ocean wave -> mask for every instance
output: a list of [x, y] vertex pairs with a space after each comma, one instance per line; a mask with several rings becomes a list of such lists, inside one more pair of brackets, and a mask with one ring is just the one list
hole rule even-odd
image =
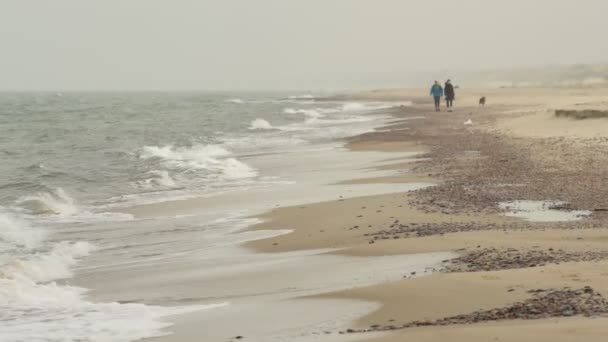
[[203, 162], [208, 160], [209, 158], [229, 156], [231, 153], [222, 147], [217, 145], [195, 145], [191, 147], [175, 147], [171, 145], [167, 145], [162, 147], [154, 146], [146, 146], [144, 147], [140, 156], [145, 159], [156, 157], [168, 160], [179, 161], [199, 161]]
[[[304, 115], [306, 118], [303, 123], [297, 123], [284, 126], [274, 127], [280, 130], [289, 131], [305, 131], [322, 127], [343, 125], [353, 123], [362, 123], [372, 121], [378, 119], [377, 115], [375, 117], [363, 115], [368, 112], [379, 111], [379, 110], [392, 108], [398, 106], [411, 105], [411, 102], [389, 103], [367, 102], [368, 103], [351, 102], [345, 103], [338, 106], [323, 108], [319, 107], [315, 108], [284, 108], [282, 113], [291, 115], [298, 114]], [[345, 128], [347, 133], [349, 130]]]
[[0, 213], [0, 247], [4, 246], [4, 248], [0, 248], [0, 251], [12, 249], [12, 247], [30, 249], [37, 247], [46, 238], [47, 234], [45, 231], [33, 228], [25, 221], [9, 213], [3, 209]]
[[44, 170], [48, 168], [42, 163], [35, 163], [28, 166], [23, 167], [24, 170], [29, 171], [40, 170]]
[[78, 213], [79, 209], [74, 199], [61, 188], [57, 188], [52, 192], [39, 193], [36, 195], [22, 197], [18, 202], [19, 206], [29, 210], [32, 213], [36, 215], [50, 214], [57, 215], [72, 215]]
[[[148, 306], [143, 304], [97, 303], [90, 302], [85, 299], [87, 289], [59, 284], [57, 280], [72, 277], [72, 269], [80, 259], [86, 256], [96, 248], [86, 241], [63, 241], [45, 246], [44, 234], [38, 234], [43, 229], [35, 229], [4, 211], [0, 216], [0, 324], [0, 341], [28, 342], [35, 341], [61, 342], [68, 341], [130, 341], [167, 334], [164, 329], [172, 324], [163, 320], [167, 316], [224, 306], [228, 303], [195, 306], [175, 307]], [[10, 248], [11, 243], [15, 249]]]
[[153, 170], [146, 173], [151, 177], [139, 182], [139, 185], [144, 187], [159, 186], [169, 188], [173, 188], [177, 186], [176, 180], [172, 178], [168, 171], [164, 170]]
[[289, 114], [302, 114], [308, 117], [313, 118], [321, 118], [326, 116], [327, 114], [336, 113], [340, 112], [340, 109], [334, 108], [321, 108], [307, 109], [303, 109], [285, 108], [282, 113]]
[[230, 103], [241, 104], [245, 103], [245, 101], [239, 98], [232, 98], [234, 99], [229, 99], [224, 102]]
[[308, 100], [315, 99], [315, 96], [310, 94], [303, 94], [301, 95], [294, 95], [288, 96], [288, 99], [295, 100]]
[[[329, 114], [348, 112], [361, 112], [374, 111], [392, 108], [399, 105], [405, 105], [406, 103], [401, 103], [397, 104], [393, 103], [366, 103], [350, 102], [337, 107], [323, 108], [320, 107], [307, 109], [297, 108], [285, 108], [283, 111], [284, 114], [302, 114], [309, 117], [319, 118], [327, 116]], [[407, 103], [409, 105], [412, 103]]]
[[23, 342], [39, 341], [52, 342], [75, 342], [79, 341], [102, 342], [112, 341], [125, 342], [167, 335], [171, 333], [164, 330], [174, 324], [164, 320], [169, 316], [204, 310], [210, 310], [226, 306], [228, 303], [174, 307], [153, 306], [135, 303], [92, 303], [83, 299], [86, 289], [69, 286], [58, 286], [54, 284], [39, 284], [22, 282], [17, 285], [21, 296], [29, 301], [11, 301], [2, 313], [2, 330], [0, 330], [0, 341]]
[[342, 104], [341, 110], [344, 111], [373, 111], [377, 110], [388, 109], [396, 106], [395, 104], [377, 103], [363, 103], [353, 102], [351, 103], [347, 103], [343, 105]]
[[310, 118], [305, 121], [305, 124], [310, 125], [336, 125], [352, 123], [357, 123], [373, 121], [376, 118], [361, 116], [349, 116], [347, 117], [332, 119], [314, 118]]
[[[290, 135], [275, 135], [271, 136], [251, 135], [224, 137], [221, 139], [224, 145], [228, 146], [233, 149], [249, 153], [253, 151], [257, 152], [264, 151], [280, 151], [292, 149], [305, 144], [306, 140], [301, 137]], [[278, 131], [298, 131], [302, 129], [295, 127], [282, 126], [280, 127], [276, 127]]]
[[273, 129], [273, 126], [267, 121], [263, 119], [257, 118], [251, 122], [249, 129], [254, 130], [266, 130]]
[[24, 181], [22, 182], [0, 184], [0, 190], [6, 190], [8, 193], [8, 190], [12, 190], [14, 189], [20, 191], [28, 191], [32, 192], [39, 191], [47, 191], [50, 189], [49, 188], [42, 184], [32, 182]]
[[176, 169], [182, 172], [201, 171], [207, 171], [206, 176], [233, 179], [237, 179], [254, 177], [256, 174], [255, 170], [231, 156], [231, 152], [218, 145], [195, 145], [191, 147], [176, 147], [169, 145], [163, 147], [153, 146], [146, 146], [141, 150], [140, 158], [145, 159], [159, 159], [166, 167]]
[[18, 199], [13, 209], [17, 209], [34, 218], [39, 219], [56, 222], [94, 222], [125, 221], [132, 220], [133, 216], [125, 213], [103, 212], [98, 212], [92, 208], [79, 205], [76, 200], [61, 188], [57, 188], [48, 192], [42, 192], [35, 195], [25, 196]]
[[54, 245], [50, 251], [42, 253], [40, 252], [14, 258], [7, 260], [0, 268], [0, 278], [5, 280], [8, 279], [26, 279], [35, 282], [47, 282], [55, 280], [68, 278], [72, 276], [71, 267], [75, 265], [77, 259], [88, 255], [96, 248], [89, 243], [84, 241], [73, 242], [62, 241]]

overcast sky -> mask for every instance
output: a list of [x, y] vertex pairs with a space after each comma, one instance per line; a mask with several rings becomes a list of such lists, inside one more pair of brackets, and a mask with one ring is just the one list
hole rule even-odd
[[607, 0], [265, 0], [0, 0], [0, 90], [96, 90], [150, 89], [163, 90], [196, 89], [278, 89], [287, 88], [314, 89], [348, 87], [348, 82], [382, 81], [382, 76], [434, 70], [470, 70], [516, 66], [608, 62]]

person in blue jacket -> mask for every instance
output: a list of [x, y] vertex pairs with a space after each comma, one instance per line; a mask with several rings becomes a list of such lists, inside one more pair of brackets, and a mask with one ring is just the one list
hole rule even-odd
[[431, 96], [433, 96], [435, 105], [435, 111], [440, 111], [440, 108], [441, 98], [444, 94], [443, 89], [439, 83], [438, 81], [435, 81], [430, 91]]

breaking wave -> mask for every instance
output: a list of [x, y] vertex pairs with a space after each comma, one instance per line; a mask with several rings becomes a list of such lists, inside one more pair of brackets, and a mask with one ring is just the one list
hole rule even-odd
[[334, 113], [338, 113], [339, 111], [338, 109], [328, 108], [301, 109], [299, 109], [287, 108], [282, 111], [286, 114], [301, 114], [307, 116], [305, 117], [314, 118], [320, 118], [324, 117], [328, 114]]
[[195, 145], [191, 147], [176, 147], [168, 145], [163, 147], [153, 146], [146, 146], [141, 150], [140, 158], [145, 159], [155, 159], [160, 161], [165, 167], [182, 172], [194, 172], [198, 171], [203, 172], [205, 176], [210, 177], [229, 179], [238, 179], [254, 177], [256, 175], [256, 171], [246, 164], [241, 162], [235, 158], [231, 157], [231, 152], [218, 145]]
[[245, 101], [241, 99], [237, 98], [232, 98], [234, 99], [229, 99], [225, 101], [228, 103], [243, 104]]
[[254, 130], [264, 130], [273, 129], [273, 126], [267, 121], [263, 119], [257, 118], [251, 122], [249, 129]]
[[397, 104], [393, 103], [388, 104], [384, 103], [363, 103], [353, 102], [351, 103], [346, 103], [338, 107], [326, 108], [299, 109], [291, 108], [285, 108], [283, 111], [284, 114], [301, 114], [313, 118], [321, 118], [326, 116], [329, 114], [352, 112], [368, 112], [392, 108], [401, 105], [411, 105], [411, 102]]
[[72, 277], [72, 267], [96, 248], [86, 241], [48, 243], [45, 239], [47, 235], [44, 229], [32, 227], [3, 208], [0, 212], [0, 327], [0, 340], [18, 342], [41, 341], [54, 342], [75, 341], [128, 341], [167, 334], [162, 330], [172, 324], [163, 320], [167, 316], [227, 305], [227, 303], [184, 307], [171, 307], [149, 306], [143, 304], [97, 303], [87, 301], [85, 297], [87, 289], [60, 284], [56, 281]]
[[58, 188], [51, 192], [39, 193], [35, 195], [22, 197], [18, 202], [19, 206], [29, 210], [32, 214], [39, 215], [47, 214], [56, 215], [62, 215], [66, 216], [73, 215], [79, 212], [79, 209], [74, 199], [66, 192], [62, 188]]
[[294, 95], [288, 96], [288, 99], [293, 100], [312, 100], [316, 98], [314, 95], [308, 94], [302, 94], [300, 95]]

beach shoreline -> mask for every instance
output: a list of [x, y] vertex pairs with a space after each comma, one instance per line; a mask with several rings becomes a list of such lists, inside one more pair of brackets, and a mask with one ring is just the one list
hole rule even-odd
[[[299, 339], [306, 341], [325, 335], [333, 340], [338, 340], [333, 332], [345, 329], [356, 319], [378, 309], [377, 303], [358, 300], [338, 300], [340, 304], [333, 312], [325, 308], [325, 300], [305, 300], [297, 298], [357, 287], [362, 287], [399, 279], [414, 272], [421, 275], [455, 254], [438, 251], [414, 255], [381, 255], [371, 258], [341, 253], [341, 244], [317, 245], [313, 248], [305, 247], [280, 253], [258, 253], [238, 246], [251, 240], [259, 240], [278, 235], [292, 235], [293, 229], [245, 229], [241, 228], [226, 232], [231, 245], [201, 246], [181, 256], [115, 267], [91, 268], [104, 253], [97, 253], [83, 262], [83, 266], [72, 283], [90, 289], [89, 298], [98, 301], [134, 302], [157, 306], [194, 307], [189, 312], [163, 319], [173, 325], [165, 330], [169, 335], [149, 339], [156, 341], [199, 341], [201, 334], [213, 340], [222, 340], [237, 336], [247, 336], [248, 340]], [[428, 178], [416, 177], [400, 171], [401, 165], [411, 163], [420, 152], [416, 149], [405, 151], [390, 150], [382, 152], [365, 149], [354, 151], [342, 147], [340, 143], [298, 152], [296, 160], [273, 154], [255, 156], [241, 159], [257, 169], [267, 170], [265, 176], [290, 180], [280, 187], [242, 190], [211, 197], [193, 198], [143, 204], [115, 211], [133, 216], [135, 220], [159, 221], [158, 226], [168, 225], [181, 226], [196, 220], [202, 210], [208, 215], [229, 209], [248, 225], [263, 220], [264, 215], [281, 208], [300, 208], [311, 204], [331, 202], [348, 204], [360, 198], [375, 197], [384, 198], [431, 185]], [[284, 317], [279, 326], [269, 323], [277, 320], [286, 307], [303, 313], [303, 317]], [[265, 306], [266, 313], [262, 317], [254, 311]], [[202, 305], [209, 308], [197, 311], [195, 307]], [[199, 238], [192, 232], [193, 242]], [[154, 226], [146, 235], [151, 236]], [[388, 180], [381, 184], [375, 180]], [[338, 339], [353, 339], [343, 336]]]
[[[249, 280], [265, 289], [286, 281], [299, 291], [276, 290], [279, 296], [252, 301], [236, 299], [235, 305], [245, 308], [241, 316], [230, 314], [230, 305], [221, 311], [206, 311], [169, 318], [171, 334], [150, 341], [195, 341], [206, 335], [215, 340], [247, 339], [264, 341], [289, 336], [293, 340], [349, 341], [368, 340], [387, 342], [406, 339], [440, 341], [452, 333], [463, 341], [481, 341], [504, 336], [525, 318], [525, 328], [513, 341], [530, 340], [539, 333], [548, 341], [568, 341], [578, 326], [589, 328], [584, 338], [600, 342], [604, 318], [591, 319], [556, 311], [531, 320], [525, 312], [520, 320], [491, 320], [472, 325], [471, 313], [510, 307], [536, 298], [530, 291], [552, 291], [589, 286], [598, 294], [608, 294], [608, 281], [601, 269], [608, 265], [604, 244], [608, 233], [604, 226], [603, 203], [597, 195], [604, 189], [596, 185], [608, 176], [571, 166], [593, 154], [600, 164], [605, 156], [598, 149], [580, 150], [603, 143], [597, 120], [589, 124], [557, 121], [549, 114], [553, 106], [567, 107], [592, 102], [601, 107], [603, 90], [505, 89], [483, 90], [492, 103], [488, 108], [478, 108], [471, 99], [479, 90], [469, 91], [454, 112], [433, 114], [424, 102], [389, 110], [394, 118], [374, 131], [347, 138], [339, 159], [351, 157], [360, 164], [340, 163], [331, 168], [338, 177], [315, 183], [315, 189], [327, 189], [315, 202], [305, 190], [295, 203], [284, 196], [275, 207], [270, 204], [251, 217], [258, 221], [244, 231], [250, 234], [269, 234], [243, 243], [243, 258], [270, 260], [299, 260], [286, 269], [227, 275], [213, 285], [225, 294], [210, 297], [219, 300], [229, 299], [243, 290], [243, 285], [226, 286], [222, 281], [246, 284]], [[590, 210], [590, 218], [574, 217], [572, 222], [535, 222], [505, 214], [498, 204], [516, 200], [563, 201], [567, 206], [542, 215]], [[190, 215], [213, 203], [202, 198], [134, 208], [132, 214], [143, 217], [170, 214]], [[347, 99], [380, 101], [419, 98], [422, 90], [393, 91], [348, 95]], [[396, 268], [382, 258], [404, 261], [433, 253], [443, 257], [423, 266]], [[341, 268], [332, 262], [332, 258], [345, 258], [341, 263], [363, 262], [363, 273], [328, 274]], [[577, 177], [598, 189], [586, 192], [558, 184]], [[205, 282], [215, 282], [199, 275], [187, 293], [200, 294], [210, 289]], [[439, 327], [433, 322], [464, 314], [463, 322]], [[384, 270], [374, 281], [362, 282], [360, 278], [374, 270]], [[291, 309], [301, 312], [300, 318], [281, 317], [281, 312]], [[524, 123], [527, 117], [541, 129], [537, 135]], [[267, 313], [253, 320], [258, 306], [268, 305]], [[547, 329], [558, 322], [572, 328], [568, 331]], [[310, 320], [326, 307], [345, 306]], [[340, 286], [325, 286], [333, 276], [341, 279]], [[314, 278], [325, 285], [309, 285], [302, 279]], [[554, 90], [564, 96], [549, 106]], [[432, 326], [400, 328], [412, 322]], [[562, 161], [562, 145], [572, 149]], [[303, 266], [311, 262], [318, 268], [312, 270]], [[195, 267], [196, 263], [182, 267], [184, 272]], [[548, 123], [552, 130], [541, 130]], [[347, 173], [339, 168], [354, 168]], [[473, 125], [463, 124], [471, 118]], [[601, 310], [591, 316], [601, 316]]]

